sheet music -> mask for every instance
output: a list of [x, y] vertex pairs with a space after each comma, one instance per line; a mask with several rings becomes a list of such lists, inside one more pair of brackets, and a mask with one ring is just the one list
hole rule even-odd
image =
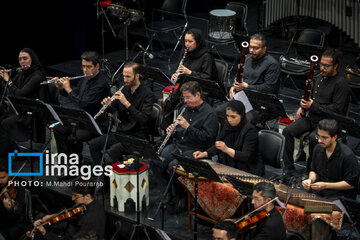
[[252, 110], [253, 110], [253, 108], [247, 96], [244, 91], [240, 91], [236, 93], [235, 92], [234, 99], [240, 101], [244, 104], [245, 108], [245, 111], [246, 113]]
[[52, 107], [51, 105], [44, 102], [42, 100], [36, 99], [36, 101], [40, 102], [47, 107], [47, 108], [56, 121], [60, 123], [62, 126], [63, 124], [63, 123], [58, 115]]
[[103, 135], [98, 125], [93, 118], [88, 112], [84, 111], [89, 118], [95, 128], [100, 135]]

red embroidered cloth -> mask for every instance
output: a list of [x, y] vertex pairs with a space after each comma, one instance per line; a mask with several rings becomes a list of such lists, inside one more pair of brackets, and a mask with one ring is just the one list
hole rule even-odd
[[[207, 180], [198, 180], [198, 203], [205, 212], [213, 219], [217, 221], [231, 217], [235, 212], [245, 198], [246, 197], [242, 195], [229, 184], [227, 183], [220, 183]], [[319, 218], [321, 219], [334, 228], [338, 230], [341, 228], [344, 214], [343, 212], [335, 211], [332, 214], [304, 213], [304, 209], [290, 204], [288, 204], [286, 211], [283, 217], [286, 229], [294, 229], [299, 231], [307, 225], [311, 224], [313, 221]], [[181, 176], [177, 179], [187, 188], [194, 198], [194, 180]], [[281, 214], [281, 207], [277, 207]]]
[[[112, 165], [112, 169], [115, 173], [120, 174], [136, 174], [136, 170], [133, 168], [129, 170], [126, 169], [126, 167], [122, 168], [119, 167], [120, 164], [122, 164], [118, 162]], [[148, 165], [144, 164], [145, 163], [140, 162], [141, 166], [139, 172], [140, 173], [141, 173], [146, 170], [148, 169]]]
[[[213, 219], [217, 221], [228, 218], [230, 218], [241, 204], [245, 197], [236, 190], [228, 183], [221, 183], [215, 182], [208, 180], [199, 180], [198, 183], [198, 203], [205, 212]], [[190, 179], [183, 177], [178, 177], [179, 181], [188, 189], [194, 198], [194, 181]]]

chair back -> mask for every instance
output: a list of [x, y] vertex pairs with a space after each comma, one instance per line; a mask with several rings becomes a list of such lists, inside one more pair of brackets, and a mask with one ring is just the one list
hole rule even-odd
[[183, 13], [186, 11], [187, 1], [188, 0], [164, 0], [163, 5], [162, 3], [161, 10], [162, 10], [175, 13]]
[[325, 38], [325, 32], [315, 29], [304, 29], [300, 34], [297, 40], [293, 43], [295, 47], [298, 56], [305, 60], [310, 61], [310, 57], [315, 54], [315, 55], [320, 56], [324, 48]]
[[32, 225], [34, 221], [33, 217], [32, 208], [32, 201], [31, 192], [27, 189], [25, 189], [25, 217], [27, 224]]
[[226, 89], [227, 83], [227, 77], [228, 67], [228, 63], [223, 60], [219, 59], [214, 59], [218, 75], [220, 81], [225, 87]]
[[238, 32], [246, 32], [246, 35], [248, 35], [248, 32], [246, 24], [247, 15], [248, 11], [248, 7], [246, 4], [238, 2], [229, 2], [225, 7], [225, 8], [236, 12], [236, 20], [235, 31]]
[[263, 161], [264, 164], [269, 165], [275, 168], [282, 168], [283, 166], [283, 156], [285, 144], [285, 137], [281, 134], [272, 130], [261, 130], [258, 135], [259, 139], [259, 152]]
[[154, 102], [152, 111], [151, 116], [148, 122], [148, 128], [150, 136], [159, 136], [161, 135], [161, 131], [160, 127], [162, 118], [162, 108], [159, 104], [155, 103]]

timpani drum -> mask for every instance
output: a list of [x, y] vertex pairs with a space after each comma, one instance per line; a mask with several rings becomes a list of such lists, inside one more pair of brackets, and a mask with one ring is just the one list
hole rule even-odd
[[225, 9], [216, 9], [211, 11], [210, 10], [209, 25], [209, 37], [216, 40], [230, 40], [233, 38], [232, 34], [235, 30], [236, 16], [236, 12], [231, 10]]

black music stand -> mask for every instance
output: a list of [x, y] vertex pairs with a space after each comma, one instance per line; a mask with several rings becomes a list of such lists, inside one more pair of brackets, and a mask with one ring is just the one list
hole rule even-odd
[[198, 210], [197, 206], [198, 184], [198, 178], [201, 176], [213, 181], [219, 182], [223, 182], [212, 167], [207, 162], [198, 160], [182, 155], [178, 152], [174, 152], [173, 155], [179, 162], [179, 163], [184, 169], [187, 173], [192, 173], [194, 177], [194, 194], [195, 208], [194, 231], [193, 229], [194, 236], [194, 240], [197, 240], [197, 223], [198, 221], [197, 216]]
[[244, 90], [254, 110], [259, 111], [262, 115], [260, 120], [258, 121], [260, 122], [264, 125], [266, 121], [267, 121], [281, 117], [285, 117], [284, 118], [288, 117], [288, 116], [284, 108], [284, 107], [280, 101], [275, 95], [271, 94], [263, 93], [258, 91], [245, 89]]
[[222, 101], [227, 101], [225, 89], [216, 82], [214, 81], [201, 79], [201, 78], [194, 77], [187, 75], [186, 75], [184, 79], [184, 83], [190, 81], [195, 81], [199, 83], [200, 85], [204, 96], [208, 97]]
[[[359, 235], [360, 235], [360, 222], [356, 221], [359, 219], [360, 219], [360, 203], [352, 199], [347, 198], [343, 197], [340, 197], [339, 199], [345, 208], [345, 209], [347, 212], [347, 214], [346, 214], [351, 224], [352, 229]], [[347, 235], [347, 239], [351, 239], [351, 232], [350, 230], [348, 237]]]
[[126, 147], [127, 151], [133, 153], [135, 161], [134, 161], [137, 174], [137, 191], [136, 222], [134, 225], [130, 240], [135, 239], [139, 239], [138, 231], [143, 231], [146, 235], [148, 240], [150, 240], [149, 236], [146, 230], [146, 227], [140, 223], [140, 210], [139, 212], [140, 207], [139, 184], [139, 176], [140, 162], [140, 158], [146, 158], [155, 159], [161, 161], [160, 159], [150, 144], [146, 140], [137, 138], [132, 136], [120, 134], [117, 133], [118, 138], [119, 138], [122, 145]]
[[[337, 121], [341, 130], [341, 132], [346, 138], [346, 135], [349, 135], [358, 138], [360, 135], [360, 126], [357, 124], [355, 119], [344, 116], [334, 112], [324, 110], [326, 111], [324, 111], [326, 118], [328, 118], [333, 119]], [[346, 140], [345, 137], [344, 140]]]
[[[41, 116], [41, 118], [47, 122], [56, 121], [62, 124], [62, 122], [58, 115], [54, 110], [51, 105], [47, 104], [39, 99], [35, 100], [27, 98], [19, 97], [15, 97], [8, 96], [6, 99], [11, 107], [14, 111], [16, 115], [29, 116]], [[31, 126], [30, 137], [30, 152], [34, 151], [33, 150], [33, 137], [34, 131], [33, 133], [34, 118], [32, 117], [30, 122]], [[31, 172], [35, 172], [34, 171], [33, 161], [30, 161], [30, 166]], [[32, 181], [34, 176], [31, 176]]]
[[226, 176], [226, 178], [231, 185], [241, 194], [250, 197], [252, 196], [253, 188], [253, 184], [248, 182], [246, 182], [231, 176]]

